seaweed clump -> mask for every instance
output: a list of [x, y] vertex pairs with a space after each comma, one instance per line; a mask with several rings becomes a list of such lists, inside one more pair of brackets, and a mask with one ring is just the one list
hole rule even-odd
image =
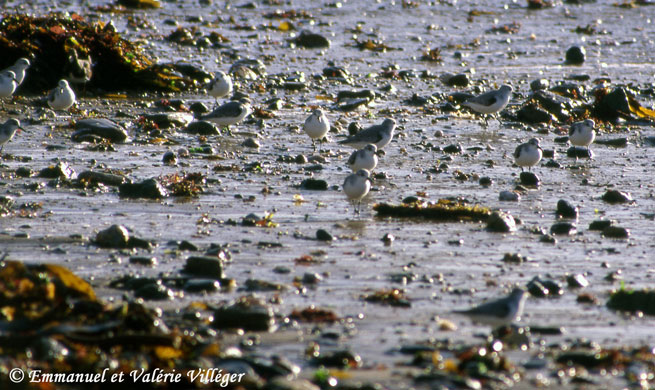
[[648, 315], [655, 315], [655, 290], [630, 290], [623, 288], [613, 292], [612, 293], [606, 305], [611, 309], [628, 312], [635, 312], [640, 311]]
[[25, 90], [38, 93], [53, 88], [61, 78], [65, 78], [64, 70], [68, 62], [68, 52], [75, 49], [82, 57], [91, 56], [93, 63], [93, 77], [87, 85], [92, 88], [99, 88], [108, 91], [136, 90], [177, 92], [199, 86], [210, 75], [187, 65], [165, 64], [156, 64], [136, 45], [120, 36], [111, 23], [98, 22], [91, 24], [78, 14], [67, 16], [60, 14], [50, 14], [43, 16], [33, 16], [19, 13], [5, 15], [0, 22], [0, 52], [4, 53], [0, 60], [0, 69], [9, 66], [22, 57], [28, 58], [31, 64], [24, 82], [21, 86]]
[[423, 218], [436, 221], [442, 221], [446, 222], [453, 221], [469, 221], [482, 222], [486, 221], [491, 214], [491, 210], [489, 208], [477, 205], [470, 206], [459, 202], [445, 199], [441, 199], [436, 203], [431, 203], [415, 202], [407, 204], [396, 205], [392, 205], [384, 203], [380, 204], [376, 204], [373, 208], [377, 213], [378, 216], [405, 217], [414, 218]]

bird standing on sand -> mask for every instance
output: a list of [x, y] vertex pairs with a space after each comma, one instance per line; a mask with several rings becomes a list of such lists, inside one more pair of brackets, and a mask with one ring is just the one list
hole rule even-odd
[[249, 101], [248, 99], [242, 99], [239, 101], [232, 101], [225, 103], [206, 115], [202, 115], [199, 119], [212, 122], [219, 126], [228, 127], [241, 121], [252, 112]]
[[13, 65], [5, 69], [14, 72], [16, 81], [18, 85], [22, 84], [25, 77], [27, 68], [30, 66], [30, 61], [26, 58], [19, 58]]
[[330, 124], [328, 119], [323, 110], [317, 107], [312, 113], [305, 121], [304, 124], [303, 129], [307, 135], [311, 138], [314, 151], [316, 151], [316, 140], [320, 141], [319, 142], [319, 151], [322, 144], [322, 140], [328, 132], [330, 128]]
[[539, 144], [539, 140], [535, 138], [531, 138], [527, 143], [520, 144], [515, 150], [514, 155], [516, 165], [521, 167], [522, 172], [524, 167], [528, 167], [529, 171], [534, 166], [538, 164], [541, 159], [543, 155], [543, 151]]
[[54, 110], [67, 110], [72, 107], [76, 100], [76, 97], [74, 92], [70, 87], [66, 80], [62, 79], [59, 82], [57, 87], [50, 91], [47, 100], [49, 106]]
[[[594, 129], [595, 125], [595, 121], [589, 119], [571, 124], [569, 132], [569, 140], [572, 145], [576, 146], [585, 147], [589, 154], [589, 146], [594, 142], [596, 134]], [[576, 161], [577, 159], [577, 153], [576, 155]]]
[[[15, 73], [9, 70], [5, 70], [0, 73], [0, 99], [4, 98], [11, 97], [18, 85], [15, 77]], [[3, 110], [4, 108], [4, 100], [2, 103]]]
[[377, 147], [373, 144], [367, 144], [364, 148], [354, 151], [350, 156], [348, 160], [348, 166], [351, 168], [352, 172], [356, 172], [361, 169], [365, 169], [371, 172], [376, 168], [378, 161], [377, 151]]
[[10, 141], [18, 130], [21, 129], [19, 119], [12, 118], [7, 120], [4, 124], [0, 125], [0, 154], [4, 147], [4, 145]]
[[371, 185], [370, 182], [369, 171], [362, 169], [348, 176], [343, 183], [343, 190], [347, 197], [354, 207], [354, 212], [359, 215], [360, 212], [362, 198], [366, 196], [370, 190]]
[[520, 320], [524, 307], [524, 303], [528, 296], [527, 291], [521, 288], [514, 288], [511, 293], [507, 296], [497, 300], [487, 302], [467, 310], [453, 311], [453, 313], [462, 314], [468, 316], [474, 322], [489, 325], [495, 328], [509, 325], [514, 321]]
[[386, 118], [382, 124], [372, 126], [366, 129], [362, 130], [346, 139], [338, 142], [341, 144], [347, 145], [358, 149], [364, 147], [369, 144], [375, 144], [378, 150], [383, 148], [390, 143], [393, 137], [396, 122], [394, 119]]
[[513, 90], [511, 86], [507, 85], [502, 85], [499, 89], [487, 92], [469, 99], [461, 104], [479, 113], [484, 114], [485, 126], [488, 126], [487, 115], [492, 115], [500, 111], [506, 107], [509, 102]]
[[207, 90], [210, 95], [215, 98], [215, 104], [214, 108], [218, 106], [218, 99], [227, 96], [232, 92], [233, 86], [232, 80], [230, 76], [220, 70], [215, 73], [215, 77], [207, 86]]

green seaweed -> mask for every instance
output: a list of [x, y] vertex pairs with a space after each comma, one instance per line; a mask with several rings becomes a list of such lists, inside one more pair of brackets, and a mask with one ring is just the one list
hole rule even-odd
[[467, 205], [459, 202], [441, 199], [436, 203], [427, 203], [417, 202], [406, 204], [396, 205], [392, 205], [385, 203], [377, 204], [372, 208], [376, 211], [378, 216], [385, 217], [385, 216], [407, 218], [422, 218], [435, 221], [452, 222], [464, 221], [479, 222], [485, 222], [491, 214], [491, 210], [489, 208], [477, 205]]
[[650, 290], [646, 289], [638, 290], [628, 289], [622, 284], [619, 290], [612, 292], [607, 303], [607, 307], [616, 310], [631, 312], [635, 312], [640, 311], [649, 315], [655, 315], [655, 290]]

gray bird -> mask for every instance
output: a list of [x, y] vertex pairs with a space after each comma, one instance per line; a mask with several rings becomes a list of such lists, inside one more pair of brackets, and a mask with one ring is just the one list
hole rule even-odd
[[21, 129], [19, 119], [12, 118], [7, 120], [4, 124], [0, 125], [0, 154], [4, 147], [4, 145], [10, 141], [18, 130]]
[[485, 114], [485, 125], [488, 125], [487, 120], [487, 115], [497, 113], [507, 106], [511, 97], [512, 87], [508, 85], [502, 85], [499, 89], [487, 92], [469, 99], [461, 104], [468, 107], [481, 114]]
[[201, 120], [209, 121], [221, 126], [229, 126], [240, 122], [241, 121], [252, 112], [248, 99], [242, 99], [239, 101], [232, 101], [225, 103], [209, 113], [200, 117]]
[[521, 288], [514, 288], [511, 293], [507, 296], [497, 300], [487, 302], [467, 310], [453, 311], [453, 313], [462, 314], [468, 316], [474, 322], [489, 325], [495, 328], [511, 324], [514, 320], [519, 320], [524, 308], [524, 304], [527, 297], [527, 291]]
[[15, 74], [15, 79], [18, 85], [22, 83], [25, 77], [27, 68], [30, 66], [30, 61], [26, 58], [19, 58], [13, 65], [5, 69], [11, 71]]
[[347, 145], [359, 149], [360, 149], [369, 144], [374, 144], [377, 148], [379, 150], [383, 148], [390, 143], [393, 137], [396, 121], [393, 119], [387, 118], [380, 124], [371, 126], [337, 143]]

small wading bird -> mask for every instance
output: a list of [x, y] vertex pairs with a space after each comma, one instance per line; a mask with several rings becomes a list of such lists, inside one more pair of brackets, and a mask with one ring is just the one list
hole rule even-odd
[[5, 144], [7, 144], [13, 137], [17, 131], [21, 129], [19, 120], [14, 118], [9, 118], [4, 124], [0, 125], [0, 153], [2, 153]]
[[[571, 124], [569, 132], [569, 140], [571, 144], [575, 146], [586, 147], [589, 156], [591, 155], [589, 147], [594, 141], [596, 136], [594, 128], [596, 123], [590, 119], [589, 119]], [[576, 162], [577, 160], [577, 152], [576, 154]]]
[[386, 118], [382, 124], [371, 126], [337, 143], [360, 149], [369, 144], [373, 144], [380, 150], [390, 143], [393, 137], [396, 122], [394, 119]]
[[[5, 70], [0, 73], [0, 99], [11, 97], [16, 89], [18, 85], [15, 77], [15, 73], [9, 70]], [[4, 99], [2, 102], [2, 107], [4, 110]]]
[[348, 160], [348, 165], [353, 172], [357, 172], [361, 169], [365, 169], [371, 173], [376, 167], [378, 162], [377, 147], [373, 144], [367, 144], [364, 148], [354, 151], [350, 156]]
[[72, 107], [76, 100], [76, 97], [74, 92], [70, 87], [66, 80], [62, 79], [59, 82], [57, 87], [50, 91], [47, 100], [49, 106], [54, 110], [67, 110]]
[[238, 101], [232, 101], [225, 103], [209, 113], [200, 117], [201, 120], [212, 122], [222, 127], [229, 127], [229, 126], [240, 122], [252, 112], [250, 105], [249, 100], [244, 98]]
[[26, 58], [19, 58], [13, 65], [5, 69], [11, 71], [15, 74], [15, 79], [18, 85], [22, 84], [25, 77], [27, 68], [30, 66], [30, 61]]
[[371, 187], [369, 173], [366, 169], [362, 169], [348, 176], [343, 183], [343, 190], [349, 200], [354, 205], [354, 214], [359, 214], [361, 209], [361, 201], [368, 193]]
[[508, 85], [502, 85], [499, 89], [487, 92], [483, 94], [473, 97], [461, 104], [479, 113], [484, 114], [485, 127], [488, 126], [487, 116], [492, 115], [500, 111], [506, 107], [511, 97], [512, 87]]
[[520, 320], [524, 307], [525, 300], [527, 299], [527, 291], [520, 288], [514, 288], [508, 296], [495, 300], [484, 303], [467, 310], [453, 311], [455, 313], [465, 315], [470, 318], [473, 322], [492, 326], [494, 328], [510, 325], [514, 321]]
[[319, 140], [319, 151], [323, 141], [323, 139], [328, 132], [330, 128], [330, 124], [328, 119], [323, 110], [316, 108], [312, 113], [306, 120], [304, 123], [303, 129], [307, 135], [311, 138], [314, 151], [316, 151], [316, 141]]
[[538, 164], [541, 159], [543, 155], [543, 151], [539, 144], [539, 140], [535, 138], [531, 138], [527, 143], [520, 144], [515, 150], [514, 155], [516, 165], [520, 167], [523, 172], [523, 167], [528, 167], [529, 171], [534, 166]]
[[231, 77], [225, 73], [221, 71], [217, 71], [213, 80], [209, 82], [207, 86], [207, 90], [210, 96], [215, 97], [215, 103], [214, 107], [218, 107], [218, 99], [227, 96], [231, 93], [233, 89], [233, 85]]

